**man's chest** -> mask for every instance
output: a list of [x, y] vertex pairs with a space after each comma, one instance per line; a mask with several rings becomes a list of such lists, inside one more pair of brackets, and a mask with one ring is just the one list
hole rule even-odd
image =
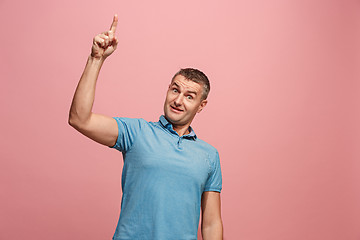
[[210, 170], [209, 153], [197, 145], [197, 144], [194, 140], [158, 134], [153, 136], [140, 137], [136, 142], [131, 150], [126, 153], [124, 165], [128, 172], [136, 174], [152, 174], [158, 176], [163, 176], [172, 177], [181, 181], [185, 181], [193, 183], [197, 185], [203, 185], [208, 177]]

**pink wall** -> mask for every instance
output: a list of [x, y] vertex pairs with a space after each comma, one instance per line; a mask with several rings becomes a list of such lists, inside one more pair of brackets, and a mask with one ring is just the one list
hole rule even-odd
[[94, 111], [113, 116], [143, 117], [148, 120], [157, 120], [160, 115], [167, 85], [173, 73], [181, 67], [196, 67], [206, 72], [213, 83], [208, 105], [193, 124], [197, 134], [220, 150], [223, 173], [222, 212], [226, 239], [261, 240], [360, 240], [360, 106], [360, 58], [360, 4], [359, 0], [235, 1], [196, 0], [170, 1], [48, 1], [42, 0], [21, 2], [4, 0], [0, 3], [1, 49], [0, 67], [1, 71], [0, 104], [1, 110], [0, 239], [87, 239], [111, 239], [118, 219], [121, 193], [120, 188], [121, 154], [86, 139], [67, 124], [68, 112], [73, 94], [89, 53], [93, 36], [109, 28], [113, 13], [119, 13], [120, 20], [118, 35], [121, 40], [117, 52], [106, 61], [99, 79]]

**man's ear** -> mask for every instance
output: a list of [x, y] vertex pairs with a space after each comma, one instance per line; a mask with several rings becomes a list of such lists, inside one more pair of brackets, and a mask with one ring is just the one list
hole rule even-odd
[[206, 106], [207, 102], [207, 100], [205, 99], [203, 100], [202, 100], [198, 109], [197, 113], [200, 113], [205, 106]]

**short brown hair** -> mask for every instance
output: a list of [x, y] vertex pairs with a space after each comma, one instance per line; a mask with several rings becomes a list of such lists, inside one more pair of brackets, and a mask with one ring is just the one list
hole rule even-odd
[[172, 81], [173, 81], [176, 76], [180, 75], [184, 77], [189, 80], [190, 80], [199, 84], [202, 84], [203, 88], [202, 100], [206, 99], [209, 93], [210, 89], [210, 83], [207, 77], [204, 73], [197, 69], [189, 68], [183, 68], [185, 69], [181, 69], [173, 76]]

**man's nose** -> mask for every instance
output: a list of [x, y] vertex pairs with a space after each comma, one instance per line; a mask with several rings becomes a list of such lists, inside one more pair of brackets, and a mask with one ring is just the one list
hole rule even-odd
[[181, 94], [179, 94], [176, 98], [174, 102], [176, 106], [181, 106], [182, 105], [184, 96]]

